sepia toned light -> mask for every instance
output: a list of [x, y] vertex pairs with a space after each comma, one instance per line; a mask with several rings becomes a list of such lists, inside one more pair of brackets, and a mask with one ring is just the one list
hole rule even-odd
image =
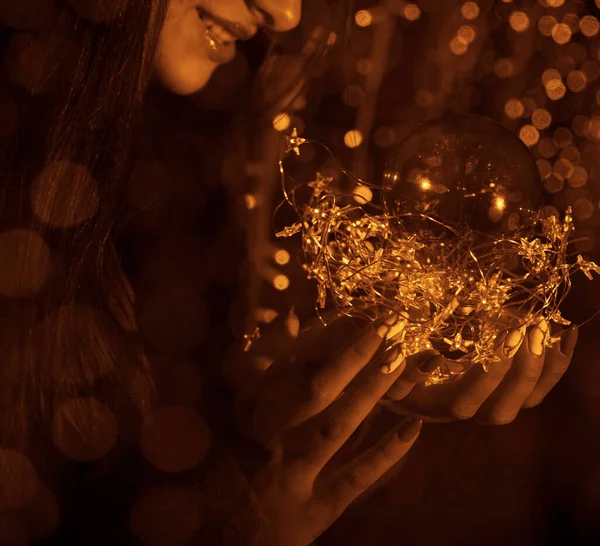
[[544, 159], [538, 159], [536, 162], [542, 180], [545, 180], [549, 178], [553, 171], [552, 165], [548, 160]]
[[368, 10], [359, 10], [355, 15], [355, 22], [357, 26], [362, 27], [367, 27], [371, 25], [373, 21], [372, 13]]
[[555, 7], [553, 8], [561, 7], [564, 3], [565, 0], [546, 0], [547, 5], [550, 7]]
[[467, 44], [469, 44], [473, 42], [476, 36], [475, 30], [472, 26], [468, 25], [462, 25], [457, 32], [457, 37], [462, 40]]
[[373, 193], [371, 189], [366, 185], [358, 184], [353, 191], [353, 198], [358, 204], [363, 205], [367, 204], [372, 201], [373, 197]]
[[518, 32], [522, 32], [526, 31], [529, 27], [530, 23], [529, 18], [525, 12], [519, 11], [513, 11], [509, 17], [509, 23], [512, 29]]
[[568, 179], [572, 175], [573, 171], [573, 167], [572, 163], [568, 160], [563, 158], [559, 158], [555, 163], [553, 168], [553, 172], [559, 179], [564, 180]]
[[505, 104], [504, 110], [506, 115], [509, 119], [516, 119], [522, 116], [525, 110], [523, 103], [520, 99], [513, 98], [508, 100]]
[[525, 125], [520, 129], [519, 136], [524, 143], [529, 147], [533, 146], [538, 143], [540, 136], [539, 132], [533, 125]]
[[548, 69], [543, 72], [542, 77], [542, 84], [547, 85], [550, 81], [555, 80], [559, 80], [563, 79], [559, 71], [555, 69]]
[[588, 174], [587, 170], [583, 167], [578, 165], [574, 167], [570, 176], [568, 182], [570, 186], [576, 188], [584, 186], [587, 182], [588, 178]]
[[592, 217], [594, 210], [594, 206], [590, 199], [586, 197], [575, 200], [573, 204], [573, 215], [575, 219], [580, 220], [586, 220]]
[[412, 3], [407, 5], [404, 9], [403, 14], [406, 19], [410, 21], [415, 21], [419, 19], [421, 15], [421, 10], [417, 4]]
[[539, 18], [538, 24], [538, 28], [541, 34], [548, 37], [552, 36], [552, 31], [555, 26], [557, 22], [556, 18], [550, 15], [545, 15]]
[[[533, 229], [516, 227], [510, 238], [502, 238], [505, 248], [494, 239], [476, 251], [494, 264], [490, 271], [478, 265], [485, 262], [474, 255], [471, 249], [472, 232], [456, 233], [453, 227], [422, 213], [420, 223], [430, 220], [459, 236], [457, 244], [465, 243], [465, 263], [456, 249], [448, 252], [438, 232], [425, 239], [426, 228], [419, 232], [420, 241], [396, 216], [396, 211], [373, 214], [358, 207], [332, 207], [337, 189], [332, 188], [332, 179], [319, 174], [310, 184], [314, 191], [307, 206], [292, 205], [298, 216], [298, 220], [277, 233], [277, 237], [300, 237], [303, 253], [303, 266], [309, 277], [317, 282], [315, 305], [323, 310], [332, 296], [339, 315], [373, 320], [384, 309], [396, 313], [387, 324], [399, 327], [391, 339], [404, 357], [431, 349], [438, 339], [451, 350], [463, 353], [453, 361], [466, 366], [454, 372], [439, 371], [425, 385], [443, 382], [473, 365], [486, 363], [496, 350], [500, 332], [487, 332], [479, 324], [490, 324], [490, 318], [499, 316], [512, 293], [519, 295], [520, 310], [526, 308], [525, 324], [533, 324], [541, 319], [534, 314], [544, 305], [541, 315], [562, 325], [568, 323], [560, 314], [558, 306], [563, 285], [569, 286], [571, 272], [581, 271], [589, 277], [600, 271], [600, 266], [579, 256], [572, 268], [567, 260], [567, 239], [573, 228], [571, 210], [567, 209], [564, 219], [539, 216]], [[523, 256], [527, 269], [541, 273], [532, 291], [526, 282], [530, 278], [511, 268], [508, 277], [497, 266], [505, 260], [504, 252], [508, 256]], [[496, 222], [504, 216], [498, 213], [506, 208], [507, 201], [499, 188], [488, 208], [488, 217]], [[417, 170], [415, 183], [435, 191], [437, 183]], [[428, 322], [412, 320], [406, 311], [409, 305], [421, 318], [424, 309], [431, 310]], [[387, 191], [400, 174], [394, 168], [386, 173], [387, 186], [375, 187], [380, 191]], [[474, 335], [467, 345], [460, 332], [482, 332], [486, 335]], [[464, 313], [465, 304], [478, 311]], [[458, 334], [447, 334], [450, 323]], [[534, 126], [528, 126], [531, 133], [538, 133]], [[468, 267], [472, 260], [477, 265]]]
[[280, 265], [287, 265], [290, 261], [291, 257], [288, 251], [284, 249], [280, 249], [275, 252], [274, 257], [275, 262]]
[[274, 309], [258, 307], [255, 312], [255, 319], [259, 322], [266, 324], [271, 324], [280, 314]]
[[592, 139], [596, 141], [600, 141], [600, 119], [596, 117], [595, 117], [591, 119], [589, 126], [588, 136]]
[[559, 100], [563, 98], [566, 93], [566, 87], [562, 81], [554, 79], [550, 81], [546, 84], [546, 93], [548, 97], [552, 100]]
[[449, 45], [450, 49], [452, 53], [458, 56], [463, 55], [467, 52], [468, 45], [465, 41], [458, 37], [454, 37], [451, 41]]
[[575, 135], [580, 137], [584, 137], [589, 131], [590, 121], [586, 116], [579, 114], [574, 117], [572, 124], [572, 129]]
[[577, 147], [572, 144], [561, 150], [560, 157], [566, 159], [574, 164], [578, 163], [580, 159], [580, 153]]
[[563, 23], [568, 26], [572, 34], [579, 32], [579, 25], [580, 19], [576, 14], [572, 13], [567, 13], [563, 19]]
[[567, 79], [567, 85], [570, 90], [574, 92], [581, 92], [586, 88], [587, 84], [587, 78], [584, 72], [580, 70], [569, 72]]
[[498, 210], [499, 211], [503, 211], [505, 210], [507, 205], [506, 202], [505, 198], [502, 196], [498, 196], [494, 198], [493, 203], [494, 208]]
[[273, 120], [273, 127], [278, 131], [283, 132], [290, 128], [291, 120], [290, 116], [286, 113], [281, 113], [276, 116]]
[[286, 275], [280, 274], [273, 279], [273, 284], [274, 288], [280, 291], [284, 291], [288, 289], [290, 284], [289, 278]]
[[552, 117], [549, 111], [545, 109], [537, 109], [533, 112], [532, 119], [532, 124], [539, 130], [543, 130], [549, 127], [552, 121]]
[[461, 13], [464, 18], [468, 20], [475, 20], [479, 16], [480, 12], [479, 6], [474, 2], [469, 1], [464, 3], [461, 8]]
[[352, 148], [358, 148], [362, 143], [364, 139], [363, 135], [360, 131], [355, 129], [356, 130], [351, 130], [347, 132], [344, 136], [344, 142], [347, 147]]
[[572, 32], [569, 26], [563, 23], [558, 23], [553, 27], [552, 32], [552, 36], [555, 42], [560, 45], [563, 45], [569, 42], [572, 36]]
[[579, 25], [580, 30], [582, 34], [588, 37], [592, 37], [598, 34], [600, 30], [600, 23], [596, 17], [590, 15], [586, 15], [580, 20]]
[[255, 195], [251, 194], [246, 194], [244, 197], [244, 201], [245, 205], [248, 210], [252, 210], [256, 208], [257, 204], [257, 199]]

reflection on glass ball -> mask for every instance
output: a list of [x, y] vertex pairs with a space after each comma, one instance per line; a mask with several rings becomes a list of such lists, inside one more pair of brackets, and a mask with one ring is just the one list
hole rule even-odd
[[[531, 153], [517, 135], [494, 121], [476, 115], [453, 115], [432, 120], [417, 128], [402, 141], [388, 163], [384, 176], [384, 204], [388, 213], [396, 215], [419, 215], [411, 220], [422, 221], [422, 215], [433, 219], [462, 232], [469, 230], [490, 235], [508, 232], [527, 225], [542, 206], [542, 184], [537, 166]], [[410, 224], [411, 218], [405, 218], [402, 222]], [[434, 223], [428, 222], [435, 232]]]

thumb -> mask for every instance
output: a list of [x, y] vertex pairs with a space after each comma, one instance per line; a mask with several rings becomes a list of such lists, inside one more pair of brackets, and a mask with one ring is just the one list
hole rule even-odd
[[272, 365], [274, 361], [289, 353], [299, 333], [299, 321], [292, 306], [288, 312], [277, 316], [270, 324], [261, 326], [256, 339], [251, 343], [247, 350], [239, 344], [232, 346], [226, 356], [223, 367], [224, 374], [227, 382], [236, 393], [238, 397], [245, 398], [252, 397], [257, 391], [265, 371]]
[[288, 354], [300, 332], [300, 322], [295, 312], [294, 306], [292, 306], [287, 313], [279, 314], [270, 324], [262, 325], [258, 331], [258, 335], [245, 353], [252, 357], [259, 355], [268, 359], [272, 362]]

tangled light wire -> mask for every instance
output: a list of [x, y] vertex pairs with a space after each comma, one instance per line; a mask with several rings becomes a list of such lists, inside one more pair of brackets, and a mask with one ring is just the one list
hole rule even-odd
[[[386, 347], [387, 352], [399, 348], [404, 357], [433, 348], [460, 366], [435, 371], [428, 384], [443, 382], [477, 364], [486, 368], [499, 360], [497, 349], [510, 329], [531, 326], [543, 319], [562, 325], [571, 324], [561, 315], [560, 306], [570, 289], [572, 274], [580, 270], [591, 280], [593, 273], [600, 273], [600, 266], [579, 256], [570, 264], [567, 250], [574, 227], [571, 210], [567, 209], [562, 219], [542, 212], [536, 213], [527, 226], [518, 226], [507, 234], [488, 235], [468, 229], [460, 231], [424, 213], [391, 214], [386, 207], [374, 204], [365, 199], [358, 205], [359, 195], [339, 192], [332, 177], [319, 173], [308, 185], [310, 196], [303, 205], [296, 197], [297, 190], [306, 185], [297, 183], [286, 173], [282, 159], [280, 166], [285, 201], [297, 214], [299, 220], [276, 233], [278, 237], [300, 236], [301, 240], [301, 264], [308, 277], [317, 283], [316, 311], [324, 322], [320, 312], [331, 301], [341, 316], [359, 317], [373, 321], [385, 319], [394, 325]], [[292, 152], [300, 155], [300, 146], [308, 142], [321, 146], [331, 155], [327, 147], [317, 142], [299, 138], [295, 132], [287, 140], [286, 155]], [[342, 169], [343, 175], [376, 193], [384, 192], [384, 187], [366, 183]], [[548, 336], [545, 342], [548, 347], [560, 338]]]

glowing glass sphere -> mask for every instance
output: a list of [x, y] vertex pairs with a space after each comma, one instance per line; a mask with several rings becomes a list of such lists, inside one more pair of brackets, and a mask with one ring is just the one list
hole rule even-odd
[[[423, 216], [462, 232], [469, 230], [489, 235], [505, 233], [527, 225], [542, 206], [542, 184], [538, 168], [532, 154], [518, 136], [503, 126], [489, 119], [473, 115], [453, 115], [428, 121], [409, 134], [399, 145], [387, 164], [384, 176], [384, 204], [388, 213], [401, 216], [408, 215], [404, 221], [409, 224], [416, 220], [422, 224]], [[438, 231], [434, 222], [427, 222], [431, 230]]]

